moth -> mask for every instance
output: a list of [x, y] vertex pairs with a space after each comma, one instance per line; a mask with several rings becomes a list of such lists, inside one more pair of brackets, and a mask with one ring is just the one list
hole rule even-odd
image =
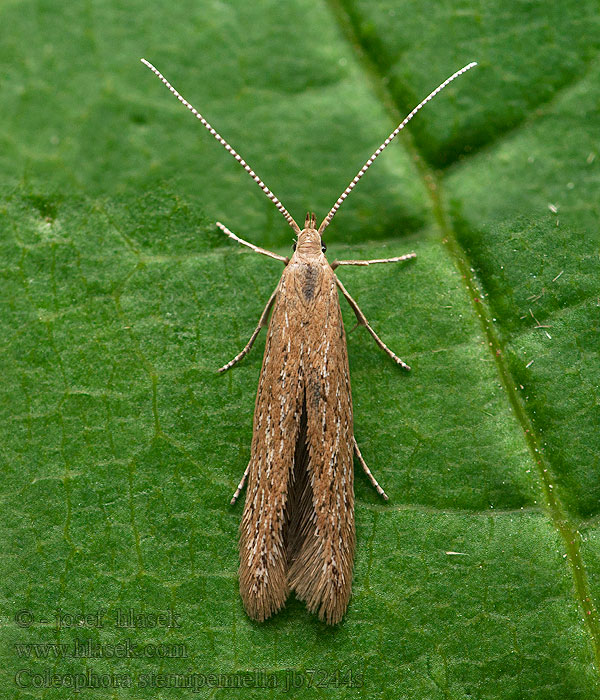
[[388, 498], [365, 463], [355, 438], [348, 358], [338, 292], [348, 301], [360, 325], [364, 326], [381, 349], [404, 370], [411, 369], [377, 336], [359, 307], [334, 272], [337, 267], [402, 262], [415, 257], [414, 252], [386, 259], [326, 261], [323, 233], [346, 198], [378, 156], [425, 104], [455, 79], [477, 64], [472, 62], [450, 76], [414, 108], [365, 163], [317, 228], [315, 213], [307, 213], [302, 230], [284, 206], [244, 160], [147, 60], [141, 60], [244, 168], [284, 217], [298, 236], [291, 259], [242, 240], [219, 221], [218, 228], [236, 242], [284, 264], [282, 277], [266, 304], [255, 329], [244, 349], [218, 371], [225, 372], [246, 357], [262, 328], [269, 325], [256, 399], [250, 461], [230, 503], [234, 504], [247, 481], [246, 499], [239, 532], [239, 587], [245, 609], [253, 620], [264, 621], [283, 607], [291, 591], [325, 622], [334, 625], [343, 618], [350, 598], [356, 540], [354, 514], [353, 459], [355, 455], [372, 484], [384, 500]]

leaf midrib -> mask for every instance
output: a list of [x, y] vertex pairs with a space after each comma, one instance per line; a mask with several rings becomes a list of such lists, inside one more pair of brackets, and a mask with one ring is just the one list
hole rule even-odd
[[[465, 249], [460, 245], [446, 209], [441, 191], [442, 184], [436, 172], [432, 170], [418, 149], [409, 131], [405, 131], [401, 142], [408, 154], [414, 161], [430, 202], [432, 212], [441, 233], [444, 247], [463, 280], [475, 314], [479, 320], [507, 399], [522, 432], [537, 473], [547, 512], [553, 525], [558, 531], [564, 543], [564, 548], [573, 578], [576, 598], [583, 612], [585, 624], [590, 634], [596, 662], [596, 670], [600, 675], [600, 621], [595, 603], [590, 590], [587, 573], [580, 549], [581, 537], [576, 525], [570, 521], [565, 510], [560, 502], [552, 473], [551, 464], [544, 452], [531, 419], [515, 388], [517, 384], [510, 371], [488, 305], [483, 301], [485, 289], [473, 272], [474, 268]], [[412, 107], [398, 104], [388, 89], [376, 61], [370, 54], [368, 46], [362, 44], [352, 18], [339, 0], [326, 0], [334, 21], [351, 47], [357, 61], [393, 123], [397, 124]], [[524, 122], [529, 125], [536, 122], [544, 115], [536, 111]], [[571, 81], [560, 87], [560, 94], [573, 85]], [[510, 132], [515, 133], [524, 125], [522, 121]], [[461, 162], [471, 162], [469, 157]], [[554, 97], [549, 104], [556, 103]]]

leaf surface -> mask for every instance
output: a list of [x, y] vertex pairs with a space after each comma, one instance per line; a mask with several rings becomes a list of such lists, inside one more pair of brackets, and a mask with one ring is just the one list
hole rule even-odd
[[[7, 70], [0, 141], [1, 342], [2, 584], [3, 685], [15, 697], [70, 697], [69, 682], [84, 672], [111, 680], [113, 688], [82, 689], [81, 697], [187, 698], [193, 685], [206, 698], [276, 695], [292, 683], [296, 697], [441, 698], [599, 698], [599, 447], [598, 352], [599, 18], [596, 3], [439, 3], [425, 12], [419, 3], [332, 0], [328, 3], [129, 3], [60, 4], [34, 0], [6, 3], [0, 11], [6, 27], [0, 53]], [[408, 264], [338, 270], [341, 278], [383, 340], [413, 367], [408, 375], [393, 365], [361, 328], [348, 335], [357, 439], [365, 459], [391, 499], [383, 504], [356, 464], [357, 556], [351, 606], [341, 626], [327, 629], [292, 598], [283, 612], [261, 625], [247, 620], [237, 590], [237, 529], [242, 508], [227, 505], [249, 458], [253, 408], [264, 337], [241, 364], [223, 377], [215, 371], [245, 345], [280, 274], [280, 265], [225, 241], [212, 222], [217, 218], [251, 242], [289, 255], [292, 231], [241, 169], [137, 60], [142, 56], [153, 62], [255, 169], [298, 221], [309, 208], [323, 217], [368, 156], [418, 100], [470, 59], [481, 64], [435, 99], [375, 164], [326, 231], [329, 258], [382, 258], [415, 250], [418, 259]], [[133, 627], [116, 626], [131, 608], [141, 615]], [[97, 653], [73, 655], [74, 645], [91, 640]], [[174, 610], [170, 625], [147, 616]], [[24, 644], [66, 644], [60, 659], [55, 649]], [[31, 611], [30, 623], [16, 620], [19, 610]], [[342, 305], [348, 332], [354, 315]]]

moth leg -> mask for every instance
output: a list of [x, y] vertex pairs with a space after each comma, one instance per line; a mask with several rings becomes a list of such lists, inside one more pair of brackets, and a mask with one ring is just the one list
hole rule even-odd
[[219, 374], [220, 373], [224, 372], [232, 367], [244, 357], [248, 354], [252, 346], [262, 327], [267, 325], [268, 316], [275, 300], [278, 289], [277, 285], [268, 301], [263, 311], [258, 324], [247, 344], [241, 352], [225, 365], [218, 369]]
[[282, 256], [267, 250], [254, 245], [240, 238], [232, 232], [220, 222], [216, 222], [216, 226], [229, 237], [239, 243], [248, 247], [253, 250], [253, 251], [264, 255], [280, 261], [287, 265], [289, 261], [289, 257]]
[[359, 260], [336, 260], [331, 263], [332, 270], [339, 266], [344, 265], [367, 266], [371, 264], [402, 262], [411, 259], [416, 258], [416, 253], [410, 253], [402, 256], [383, 259]]
[[336, 277], [336, 283], [344, 296], [353, 310], [357, 318], [358, 324], [365, 326], [368, 331], [374, 339], [377, 345], [383, 350], [398, 364], [405, 370], [410, 370], [410, 367], [404, 362], [387, 347], [371, 327], [363, 313], [355, 301], [347, 291], [340, 280]]
[[379, 495], [383, 497], [386, 501], [389, 500], [388, 496], [379, 484], [371, 472], [364, 459], [361, 453], [356, 440], [353, 436], [354, 447], [356, 455], [364, 470], [370, 481], [377, 491]]
[[250, 470], [251, 460], [248, 464], [241, 480], [230, 502], [230, 505], [234, 505], [245, 484], [247, 478]]

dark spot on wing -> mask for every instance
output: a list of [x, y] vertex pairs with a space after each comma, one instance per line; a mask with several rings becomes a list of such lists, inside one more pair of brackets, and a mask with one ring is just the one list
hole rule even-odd
[[302, 289], [305, 299], [308, 301], [312, 300], [315, 295], [315, 290], [319, 275], [319, 270], [316, 266], [310, 265], [305, 268], [302, 280]]
[[309, 399], [315, 409], [318, 409], [321, 396], [321, 383], [313, 380], [309, 384], [308, 390], [309, 395]]

